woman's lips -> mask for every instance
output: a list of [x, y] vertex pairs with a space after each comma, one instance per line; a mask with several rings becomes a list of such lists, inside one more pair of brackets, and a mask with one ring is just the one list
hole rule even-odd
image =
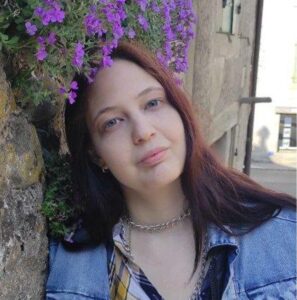
[[160, 162], [165, 158], [167, 151], [168, 150], [164, 148], [162, 149], [156, 150], [150, 155], [140, 161], [140, 164], [147, 166], [151, 166], [156, 164]]

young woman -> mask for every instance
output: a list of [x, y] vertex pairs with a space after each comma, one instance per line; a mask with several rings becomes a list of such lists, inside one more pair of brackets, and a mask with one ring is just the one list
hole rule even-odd
[[79, 84], [77, 103], [66, 108], [66, 132], [73, 165], [74, 186], [85, 209], [82, 227], [73, 235], [74, 244], [50, 242], [50, 271], [46, 286], [46, 299], [181, 299], [296, 299], [296, 275], [295, 260], [296, 228], [295, 199], [291, 196], [266, 189], [238, 171], [221, 164], [204, 140], [189, 100], [184, 92], [177, 84], [173, 74], [151, 54], [134, 43], [121, 42], [113, 54], [113, 66], [99, 70], [93, 83], [89, 85], [87, 79], [79, 75], [75, 78]]

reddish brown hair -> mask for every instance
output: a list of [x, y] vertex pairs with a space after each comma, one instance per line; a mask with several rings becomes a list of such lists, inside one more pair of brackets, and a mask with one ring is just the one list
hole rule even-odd
[[[202, 237], [208, 222], [213, 223], [226, 232], [236, 235], [228, 230], [225, 225], [235, 226], [245, 224], [248, 232], [270, 218], [284, 206], [288, 205], [295, 206], [295, 199], [287, 194], [276, 192], [263, 187], [244, 174], [239, 171], [223, 165], [203, 137], [200, 131], [200, 127], [192, 105], [184, 91], [177, 85], [174, 75], [170, 70], [159, 63], [155, 56], [138, 44], [129, 42], [121, 42], [114, 52], [111, 57], [126, 59], [135, 63], [159, 81], [165, 90], [169, 102], [179, 113], [182, 119], [186, 135], [186, 158], [185, 165], [181, 178], [183, 191], [189, 202], [194, 232], [196, 252], [193, 274], [196, 269], [202, 246]], [[73, 170], [75, 186], [80, 196], [79, 198], [86, 208], [84, 217], [86, 227], [95, 242], [100, 243], [111, 239], [112, 227], [119, 219], [125, 207], [125, 203], [119, 184], [112, 174], [103, 174], [99, 168], [91, 161], [87, 154], [87, 150], [90, 140], [85, 121], [86, 93], [88, 85], [86, 79], [79, 75], [75, 78], [79, 83], [79, 91], [77, 103], [66, 108], [66, 129], [69, 146], [73, 160]]]

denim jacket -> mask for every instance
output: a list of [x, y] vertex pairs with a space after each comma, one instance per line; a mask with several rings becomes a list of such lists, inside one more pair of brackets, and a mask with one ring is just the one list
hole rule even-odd
[[[216, 248], [223, 247], [227, 250], [227, 278], [220, 298], [224, 300], [271, 299], [281, 299], [290, 300], [296, 299], [296, 214], [295, 209], [284, 207], [278, 215], [273, 217], [250, 232], [241, 236], [229, 235], [213, 224], [208, 225], [208, 252]], [[107, 247], [102, 244], [98, 246], [89, 247], [77, 252], [66, 250], [62, 243], [51, 240], [49, 254], [49, 274], [46, 284], [46, 300], [85, 300], [89, 299], [104, 300], [109, 300], [109, 284], [107, 263]]]

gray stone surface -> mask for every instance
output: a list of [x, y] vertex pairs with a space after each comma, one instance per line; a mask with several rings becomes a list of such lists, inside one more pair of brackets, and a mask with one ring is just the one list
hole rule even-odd
[[45, 219], [42, 215], [40, 210], [43, 196], [41, 182], [43, 171], [43, 164], [40, 146], [35, 129], [26, 119], [24, 115], [16, 108], [10, 89], [5, 77], [0, 59], [0, 176], [0, 300], [43, 299], [43, 292], [47, 269], [48, 244], [46, 233]]

